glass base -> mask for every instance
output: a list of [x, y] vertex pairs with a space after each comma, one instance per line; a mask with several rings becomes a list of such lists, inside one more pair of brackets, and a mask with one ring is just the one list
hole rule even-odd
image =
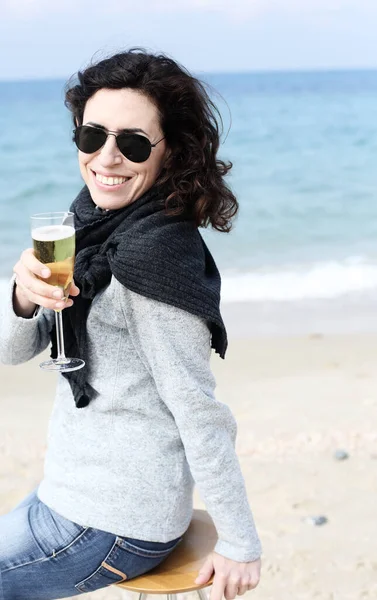
[[50, 371], [65, 372], [70, 372], [78, 370], [85, 366], [85, 361], [77, 358], [66, 358], [62, 359], [53, 359], [43, 362], [39, 365], [42, 370]]

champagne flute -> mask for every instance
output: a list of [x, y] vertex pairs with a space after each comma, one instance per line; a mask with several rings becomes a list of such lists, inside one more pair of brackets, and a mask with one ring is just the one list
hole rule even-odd
[[[70, 289], [73, 279], [75, 252], [75, 239], [74, 216], [71, 212], [52, 212], [36, 214], [31, 217], [31, 231], [35, 255], [37, 259], [49, 268], [51, 275], [46, 281], [51, 285], [61, 287], [64, 295], [63, 300], [68, 298]], [[78, 358], [67, 358], [65, 354], [62, 315], [62, 310], [55, 310], [57, 341], [57, 358], [43, 362], [39, 365], [43, 370], [65, 372], [75, 371], [84, 367], [85, 362]]]

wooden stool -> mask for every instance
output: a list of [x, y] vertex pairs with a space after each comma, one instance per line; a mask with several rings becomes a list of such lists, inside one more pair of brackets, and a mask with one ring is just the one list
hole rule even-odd
[[139, 593], [139, 600], [144, 600], [148, 594], [165, 594], [169, 600], [176, 600], [176, 594], [193, 591], [197, 592], [200, 600], [207, 600], [203, 588], [212, 585], [212, 579], [204, 585], [195, 585], [195, 580], [202, 565], [208, 554], [213, 550], [217, 540], [217, 534], [212, 520], [205, 510], [194, 510], [193, 519], [182, 541], [179, 545], [160, 566], [144, 575], [116, 585], [122, 588]]

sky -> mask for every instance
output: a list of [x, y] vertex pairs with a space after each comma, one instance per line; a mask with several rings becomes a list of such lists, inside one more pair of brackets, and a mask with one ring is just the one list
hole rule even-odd
[[268, 70], [290, 70], [377, 67], [377, 0], [40, 0], [0, 0], [0, 79], [66, 78], [87, 64], [93, 58], [133, 46], [140, 46], [168, 54], [196, 73]]

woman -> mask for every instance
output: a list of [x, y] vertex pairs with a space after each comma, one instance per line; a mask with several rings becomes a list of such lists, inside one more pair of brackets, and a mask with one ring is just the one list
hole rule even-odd
[[64, 317], [67, 355], [84, 357], [88, 365], [82, 370], [60, 376], [49, 429], [44, 478], [37, 491], [9, 514], [0, 517], [0, 600], [38, 600], [62, 598], [92, 591], [139, 575], [158, 565], [176, 547], [191, 521], [194, 480], [216, 525], [219, 541], [198, 575], [198, 583], [205, 583], [215, 573], [211, 600], [233, 599], [258, 585], [261, 550], [234, 447], [236, 424], [228, 408], [214, 398], [215, 382], [209, 367], [211, 346], [224, 358], [227, 342], [225, 328], [219, 311], [220, 279], [216, 266], [197, 229], [207, 225], [228, 232], [238, 204], [223, 179], [231, 167], [216, 158], [219, 140], [216, 112], [202, 85], [170, 58], [132, 49], [95, 64], [78, 74], [78, 82], [67, 86], [66, 103], [72, 114], [80, 169], [85, 186], [72, 205], [77, 229], [75, 280], [68, 299], [62, 298], [62, 291], [42, 281], [50, 274], [29, 249], [23, 252], [16, 267], [1, 326], [0, 349], [3, 364], [20, 364], [32, 358], [53, 342], [52, 355], [56, 355], [53, 308], [69, 308]]

